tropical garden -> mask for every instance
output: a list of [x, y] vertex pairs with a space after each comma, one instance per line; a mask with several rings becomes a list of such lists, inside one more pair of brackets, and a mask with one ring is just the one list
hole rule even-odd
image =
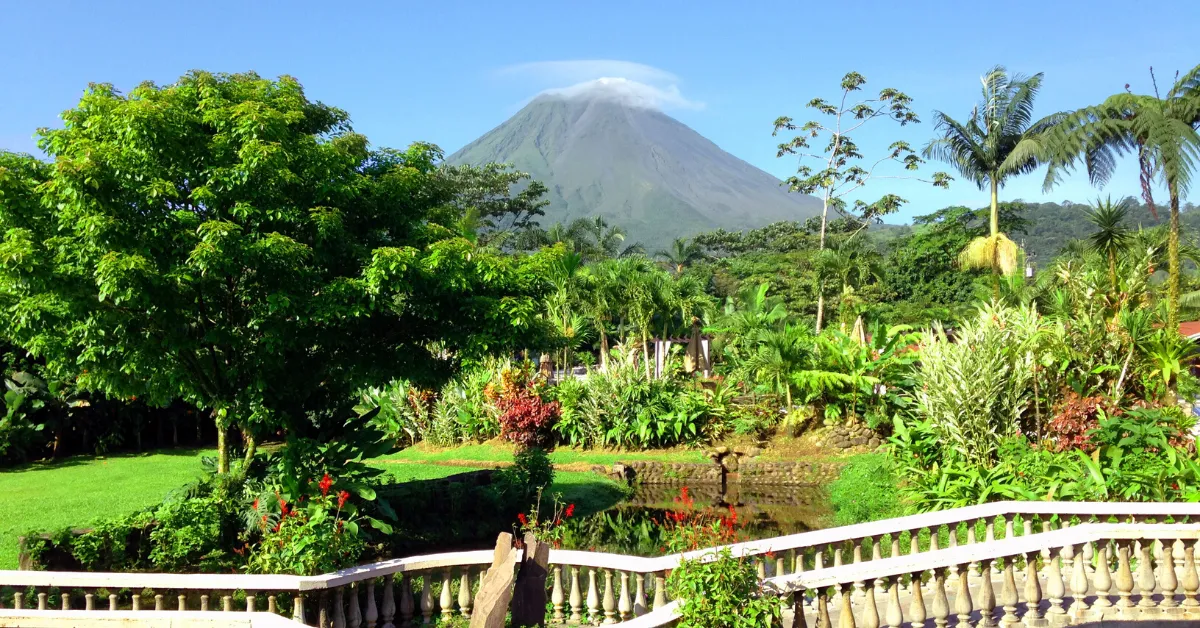
[[[1042, 75], [1020, 76], [998, 67], [985, 73], [979, 103], [970, 112], [935, 112], [932, 139], [922, 147], [897, 141], [877, 156], [851, 140], [857, 127], [920, 124], [910, 97], [890, 87], [871, 94], [862, 75], [846, 74], [834, 97], [810, 101], [815, 121], [776, 120], [780, 156], [800, 161], [789, 187], [822, 200], [821, 216], [742, 232], [709, 231], [656, 247], [628, 241], [621, 227], [598, 217], [544, 226], [545, 186], [502, 165], [451, 166], [436, 146], [418, 143], [401, 150], [374, 147], [351, 127], [347, 112], [308, 99], [295, 79], [193, 72], [168, 85], [143, 84], [126, 94], [94, 84], [56, 129], [39, 132], [46, 159], [0, 152], [0, 294], [6, 389], [0, 424], [0, 479], [88, 457], [184, 446], [191, 475], [170, 493], [118, 512], [72, 513], [73, 520], [0, 532], [14, 554], [18, 534], [31, 567], [315, 574], [385, 556], [468, 545], [504, 529], [535, 529], [575, 548], [596, 546], [584, 518], [619, 500], [626, 488], [565, 466], [643, 456], [701, 462], [705, 448], [733, 441], [768, 449], [849, 423], [865, 424], [886, 443], [875, 451], [839, 458], [843, 475], [826, 489], [837, 524], [999, 500], [1199, 500], [1192, 402], [1200, 396], [1194, 343], [1179, 330], [1200, 308], [1199, 254], [1187, 199], [1200, 157], [1200, 66], [1178, 76], [1163, 94], [1124, 93], [1074, 111], [1034, 115]], [[1049, 208], [1003, 197], [1006, 182], [1044, 170], [1047, 191], [1076, 169], [1102, 187], [1125, 159], [1137, 162], [1142, 196]], [[905, 228], [881, 224], [907, 202], [893, 193], [866, 200], [888, 170], [936, 187], [972, 184], [991, 195], [988, 207], [931, 209]], [[681, 501], [669, 530], [643, 530], [645, 552], [725, 543], [728, 518]], [[404, 455], [455, 457], [479, 451], [499, 468], [484, 486], [430, 487], [425, 467], [383, 464]], [[1072, 223], [1057, 249], [1033, 262], [1022, 235], [1045, 237], [1047, 212]], [[559, 532], [537, 524], [536, 512], [570, 513]], [[680, 591], [708, 577], [681, 569]], [[432, 525], [427, 514], [441, 508], [455, 515]], [[754, 576], [730, 567], [731, 587]]]

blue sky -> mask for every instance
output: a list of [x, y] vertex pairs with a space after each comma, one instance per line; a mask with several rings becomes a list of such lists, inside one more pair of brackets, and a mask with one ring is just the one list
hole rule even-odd
[[[928, 120], [934, 108], [964, 118], [979, 95], [979, 75], [996, 63], [1018, 72], [1047, 74], [1037, 115], [1093, 104], [1131, 83], [1136, 91], [1150, 91], [1148, 67], [1155, 66], [1162, 87], [1175, 72], [1200, 64], [1200, 1], [1170, 0], [1146, 4], [1113, 1], [899, 2], [862, 1], [856, 3], [758, 2], [450, 2], [334, 3], [272, 2], [8, 2], [0, 4], [0, 41], [5, 41], [0, 70], [0, 148], [33, 152], [36, 127], [57, 125], [59, 112], [73, 105], [88, 82], [109, 82], [125, 90], [146, 79], [166, 84], [191, 68], [230, 72], [252, 70], [269, 77], [287, 73], [301, 80], [310, 96], [350, 111], [355, 127], [378, 146], [403, 146], [414, 140], [433, 141], [450, 153], [503, 121], [537, 92], [607, 75], [645, 81], [663, 90], [662, 108], [736, 156], [783, 178], [795, 170], [795, 161], [776, 159], [770, 123], [780, 114], [808, 120], [804, 103], [817, 96], [834, 97], [839, 78], [850, 69], [866, 75], [869, 89], [893, 86], [908, 93], [925, 122], [909, 129], [876, 122], [857, 140], [868, 151], [900, 138], [921, 146], [934, 132]], [[984, 205], [987, 196], [963, 181], [944, 191], [907, 181], [879, 180], [865, 190], [864, 201], [894, 191], [912, 202], [895, 222], [951, 204]], [[1131, 163], [1100, 192], [1079, 175], [1043, 196], [1040, 174], [1018, 179], [1002, 192], [1003, 198], [1087, 201], [1099, 194], [1137, 194], [1137, 177]], [[1189, 200], [1200, 201], [1200, 185], [1195, 185]]]

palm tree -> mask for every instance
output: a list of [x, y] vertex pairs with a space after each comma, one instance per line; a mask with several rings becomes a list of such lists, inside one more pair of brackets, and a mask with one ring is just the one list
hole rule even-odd
[[1064, 114], [1056, 113], [1034, 122], [1033, 105], [1044, 75], [1039, 73], [1029, 77], [1008, 74], [1003, 66], [995, 66], [982, 77], [982, 100], [963, 124], [939, 110], [934, 113], [935, 127], [941, 136], [927, 144], [923, 151], [924, 156], [949, 163], [965, 178], [973, 182], [982, 190], [990, 186], [990, 209], [989, 236], [973, 239], [960, 254], [960, 264], [966, 268], [992, 269], [997, 295], [999, 290], [999, 275], [1012, 273], [1018, 262], [1017, 245], [999, 230], [998, 190], [1011, 177], [1032, 172], [1048, 158], [1047, 131], [1063, 119]]
[[1130, 230], [1124, 223], [1129, 211], [1129, 203], [1125, 200], [1113, 204], [1111, 196], [1103, 200], [1097, 199], [1095, 208], [1084, 209], [1088, 219], [1098, 230], [1088, 238], [1091, 249], [1106, 257], [1108, 262], [1110, 282], [1113, 290], [1117, 290], [1117, 254], [1125, 249], [1130, 240]]
[[1170, 200], [1170, 213], [1168, 247], [1168, 328], [1177, 326], [1180, 292], [1179, 213], [1181, 199], [1187, 195], [1200, 150], [1200, 64], [1175, 81], [1165, 97], [1160, 97], [1156, 84], [1154, 95], [1135, 94], [1128, 91], [1111, 96], [1099, 105], [1083, 108], [1066, 116], [1055, 128], [1053, 144], [1056, 152], [1043, 186], [1049, 191], [1081, 156], [1092, 184], [1103, 186], [1115, 171], [1118, 156], [1130, 153], [1137, 155], [1144, 200], [1155, 214], [1151, 185], [1157, 177], [1166, 185]]
[[684, 268], [705, 258], [705, 254], [699, 244], [686, 238], [676, 238], [669, 249], [657, 251], [656, 256], [667, 262], [673, 269], [676, 275], [681, 274]]

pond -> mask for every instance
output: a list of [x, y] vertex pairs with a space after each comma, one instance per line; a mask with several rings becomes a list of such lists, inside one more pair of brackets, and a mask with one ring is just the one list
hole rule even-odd
[[[689, 493], [698, 508], [709, 506], [724, 509], [733, 506], [738, 516], [740, 540], [752, 540], [796, 533], [827, 527], [832, 517], [824, 487], [745, 484], [730, 484], [723, 493], [718, 485], [689, 486]], [[676, 501], [682, 487], [662, 485], [639, 485], [630, 498], [612, 508], [564, 523], [564, 548], [648, 556], [660, 555], [665, 552], [660, 523], [665, 514], [677, 506]]]

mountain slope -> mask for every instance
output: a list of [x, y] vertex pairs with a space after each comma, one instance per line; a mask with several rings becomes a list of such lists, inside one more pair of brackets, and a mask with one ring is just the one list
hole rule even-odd
[[660, 247], [673, 238], [719, 228], [738, 230], [757, 227], [781, 220], [803, 220], [819, 213], [819, 201], [809, 196], [788, 193], [773, 176], [731, 155], [685, 125], [656, 110], [632, 104], [607, 91], [603, 84], [575, 95], [541, 95], [507, 121], [447, 158], [449, 163], [507, 162], [548, 185], [550, 201], [542, 225], [599, 215], [628, 229], [630, 241], [641, 241], [649, 247]]

